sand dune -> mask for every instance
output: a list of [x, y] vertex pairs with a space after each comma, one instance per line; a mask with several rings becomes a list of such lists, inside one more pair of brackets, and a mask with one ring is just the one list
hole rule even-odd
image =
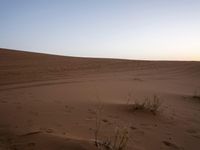
[[[68, 149], [71, 150], [94, 150], [98, 148], [93, 143], [94, 137], [95, 124], [98, 106], [102, 104], [101, 123], [99, 138], [101, 140], [114, 135], [115, 129], [124, 127], [127, 129], [129, 136], [127, 147], [128, 150], [187, 150], [198, 150], [200, 146], [200, 100], [197, 98], [193, 98], [195, 91], [200, 92], [200, 62], [168, 61], [149, 61], [129, 60], [88, 58], [68, 57], [34, 53], [4, 49], [0, 49], [0, 137], [0, 149], [23, 150], [39, 150], [43, 149], [56, 150]], [[146, 97], [150, 98], [155, 94], [160, 98], [161, 105], [156, 115], [148, 111], [142, 110], [133, 110], [133, 105], [134, 101], [141, 101]]]

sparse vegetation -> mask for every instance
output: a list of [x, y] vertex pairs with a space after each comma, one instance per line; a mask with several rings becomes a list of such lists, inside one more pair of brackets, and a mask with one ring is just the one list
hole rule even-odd
[[98, 146], [99, 149], [102, 150], [125, 150], [127, 146], [128, 139], [129, 139], [128, 135], [128, 131], [127, 128], [121, 128], [123, 129], [118, 128], [117, 127], [113, 137], [107, 138], [105, 140], [99, 141]]
[[99, 136], [100, 131], [101, 127], [101, 121], [104, 121], [100, 118], [102, 118], [102, 109], [103, 109], [102, 105], [100, 105], [97, 107], [96, 116], [95, 124], [94, 135], [94, 139], [95, 145], [98, 149], [103, 150], [125, 150], [129, 138], [128, 136], [128, 132], [127, 128], [116, 128], [114, 135], [115, 136], [104, 137], [106, 138], [101, 139]]
[[135, 110], [144, 110], [152, 112], [153, 114], [157, 114], [156, 113], [159, 109], [161, 105], [160, 98], [159, 100], [158, 96], [154, 95], [153, 98], [146, 97], [143, 101], [134, 101], [133, 108]]
[[[103, 119], [102, 118], [102, 111], [103, 107], [101, 103], [100, 103], [97, 108], [96, 112], [96, 116], [94, 134], [94, 142], [96, 146], [99, 150], [124, 150], [126, 149], [129, 137], [128, 134], [128, 129], [126, 128], [116, 128], [115, 132], [114, 132], [113, 136], [108, 136], [103, 138], [101, 137], [100, 136], [101, 122], [105, 120]], [[134, 106], [132, 106], [134, 110], [144, 110], [154, 113], [152, 114], [156, 114], [159, 109], [161, 105], [161, 104], [160, 100], [158, 96], [154, 95], [152, 98], [148, 97], [147, 97], [142, 101], [134, 101], [134, 104], [131, 104]], [[127, 98], [127, 103], [128, 105], [130, 101], [132, 96], [129, 92], [129, 94]]]
[[95, 144], [98, 148], [99, 143], [99, 139], [98, 139], [101, 126], [101, 118], [103, 106], [104, 105], [100, 104], [97, 106], [96, 114], [95, 123], [94, 136], [95, 140], [94, 138], [95, 142]]

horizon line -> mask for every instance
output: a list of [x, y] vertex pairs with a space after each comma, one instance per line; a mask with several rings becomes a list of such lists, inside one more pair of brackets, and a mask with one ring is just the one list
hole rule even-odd
[[62, 54], [47, 52], [42, 52], [30, 50], [31, 51], [24, 49], [19, 49], [4, 47], [0, 47], [0, 51], [2, 49], [13, 51], [24, 52], [31, 53], [42, 54], [47, 55], [51, 55], [65, 57], [83, 58], [99, 59], [111, 59], [120, 60], [135, 61], [156, 61], [171, 62], [200, 62], [200, 60], [190, 60], [174, 59], [149, 59], [145, 58], [141, 59], [128, 58], [112, 57], [107, 57], [89, 56], [85, 56], [69, 55]]

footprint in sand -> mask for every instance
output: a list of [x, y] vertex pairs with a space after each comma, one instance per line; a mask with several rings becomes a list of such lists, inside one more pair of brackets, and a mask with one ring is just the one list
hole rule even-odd
[[13, 150], [17, 150], [26, 149], [33, 150], [36, 144], [37, 143], [31, 142], [29, 143], [19, 143], [11, 144], [10, 148]]
[[134, 81], [141, 81], [139, 82], [144, 81], [140, 78], [133, 78]]
[[65, 105], [65, 112], [70, 113], [71, 113], [74, 108], [67, 105]]
[[1, 100], [1, 103], [7, 103], [7, 101], [3, 100]]
[[106, 123], [108, 125], [112, 125], [113, 123], [107, 119], [102, 119], [102, 122]]
[[88, 112], [93, 115], [97, 114], [96, 113], [96, 111], [92, 109], [88, 109]]
[[178, 150], [183, 150], [185, 149], [178, 146], [174, 143], [172, 143], [168, 141], [162, 141], [164, 145], [173, 149]]
[[150, 130], [153, 128], [148, 124], [144, 123], [141, 123], [143, 124], [139, 124], [141, 125], [143, 129]]
[[103, 119], [101, 120], [105, 123], [106, 123], [110, 122], [106, 119]]
[[54, 129], [50, 128], [42, 128], [41, 126], [40, 131], [43, 132], [41, 131], [48, 133], [53, 133], [54, 131]]
[[194, 137], [200, 139], [200, 135], [197, 133], [199, 132], [194, 129], [189, 129], [185, 131], [190, 134]]
[[20, 136], [24, 137], [25, 136], [29, 136], [42, 133], [42, 131], [38, 130], [40, 131], [34, 131], [30, 132], [20, 135]]
[[39, 116], [39, 113], [38, 112], [30, 111], [29, 113], [34, 116]]
[[94, 121], [95, 119], [95, 118], [91, 116], [87, 116], [89, 117], [86, 117], [85, 121]]
[[189, 133], [192, 134], [196, 134], [198, 132], [194, 129], [189, 129], [185, 131]]
[[33, 142], [26, 144], [30, 147], [33, 147], [37, 144]]
[[46, 129], [46, 132], [49, 133], [53, 133], [54, 131], [55, 130], [48, 128], [50, 129]]
[[194, 135], [192, 136], [198, 139], [200, 139], [200, 135]]
[[118, 119], [119, 117], [120, 116], [111, 115], [107, 116], [113, 119]]
[[137, 128], [133, 126], [130, 126], [131, 131], [132, 130], [136, 130]]

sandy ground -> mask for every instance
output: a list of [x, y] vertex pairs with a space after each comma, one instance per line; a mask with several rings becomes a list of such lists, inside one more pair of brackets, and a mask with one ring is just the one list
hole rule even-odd
[[[193, 97], [195, 91], [200, 91], [200, 62], [135, 61], [106, 59], [97, 59], [68, 57], [31, 53], [4, 49], [0, 49], [0, 150], [98, 150], [93, 143], [96, 118], [99, 105], [103, 106], [100, 119], [101, 123], [99, 134], [99, 140], [103, 140], [114, 135], [117, 128], [126, 128], [129, 135], [127, 150], [200, 150], [200, 100]], [[132, 106], [135, 100], [141, 101], [146, 97], [151, 97], [156, 94], [160, 98], [161, 105], [156, 115], [148, 111], [142, 110], [133, 110]]]

